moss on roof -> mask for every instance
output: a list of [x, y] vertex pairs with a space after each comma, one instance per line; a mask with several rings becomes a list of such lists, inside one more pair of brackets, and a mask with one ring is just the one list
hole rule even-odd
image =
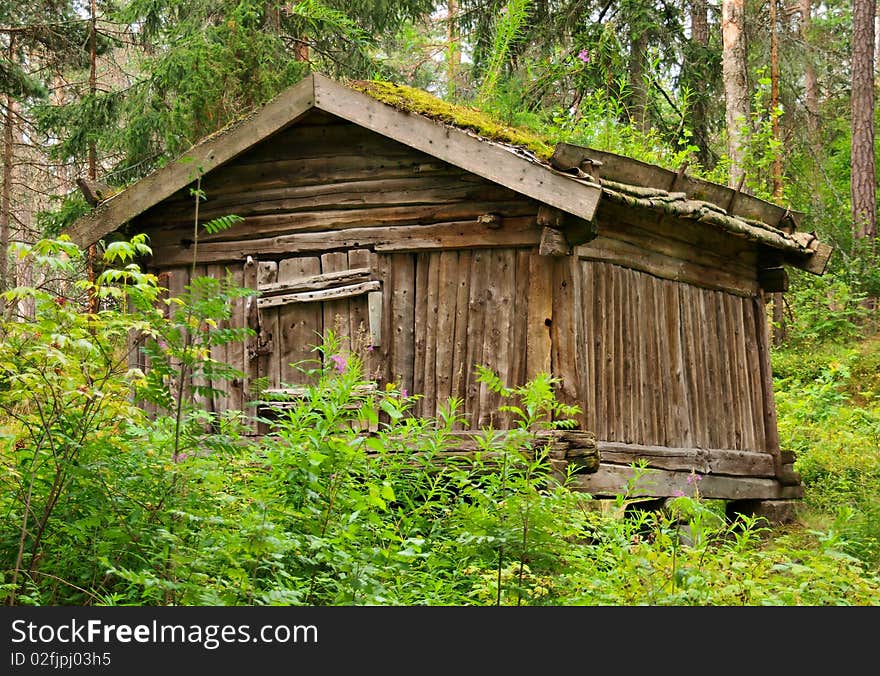
[[503, 125], [487, 114], [474, 108], [449, 103], [417, 88], [377, 80], [365, 81], [348, 81], [349, 86], [397, 109], [419, 114], [456, 127], [470, 130], [487, 139], [528, 149], [541, 159], [547, 161], [555, 149], [538, 136], [526, 130]]

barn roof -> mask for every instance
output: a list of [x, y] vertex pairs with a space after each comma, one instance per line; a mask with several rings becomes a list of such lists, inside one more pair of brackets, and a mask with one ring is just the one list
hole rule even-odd
[[786, 263], [822, 275], [832, 250], [811, 234], [796, 231], [802, 215], [732, 189], [695, 178], [614, 154], [562, 143], [553, 148], [538, 138], [501, 125], [488, 125], [485, 118], [471, 120], [458, 109], [427, 94], [413, 98], [404, 95], [408, 88], [362, 82], [344, 85], [318, 74], [311, 74], [255, 111], [199, 142], [181, 157], [103, 201], [65, 231], [78, 246], [88, 246], [194, 181], [199, 173], [206, 174], [295, 123], [312, 110], [320, 110], [359, 125], [574, 216], [592, 221], [601, 199], [672, 214], [704, 223], [779, 251]]

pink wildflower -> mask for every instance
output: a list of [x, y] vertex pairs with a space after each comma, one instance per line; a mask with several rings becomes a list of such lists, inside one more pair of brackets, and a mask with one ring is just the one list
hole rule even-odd
[[337, 371], [341, 373], [344, 372], [347, 366], [347, 361], [344, 356], [340, 355], [333, 355], [329, 358], [334, 362]]
[[688, 485], [692, 485], [696, 483], [697, 482], [702, 480], [702, 475], [690, 474], [687, 478], [687, 483]]
[[401, 397], [403, 398], [407, 398], [408, 396], [408, 392], [406, 388], [403, 388], [401, 391]]
[[589, 63], [590, 59], [590, 52], [586, 49], [581, 49], [577, 55], [577, 58], [585, 64]]
[[684, 492], [680, 490], [676, 490], [673, 492], [673, 496], [676, 497], [682, 497], [684, 496]]

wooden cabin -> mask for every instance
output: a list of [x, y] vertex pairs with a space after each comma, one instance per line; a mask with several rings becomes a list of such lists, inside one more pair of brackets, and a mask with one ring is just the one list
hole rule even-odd
[[221, 399], [205, 403], [215, 410], [242, 409], [261, 395], [250, 384], [263, 377], [273, 389], [297, 384], [303, 376], [292, 364], [316, 356], [312, 349], [327, 328], [347, 337], [346, 347], [363, 355], [371, 377], [383, 388], [388, 382], [421, 396], [416, 413], [431, 416], [448, 397], [460, 398], [471, 429], [509, 425], [496, 396], [476, 380], [475, 364], [490, 365], [508, 385], [518, 385], [544, 370], [559, 378], [559, 399], [580, 405], [579, 428], [596, 434], [601, 462], [595, 470], [578, 476], [579, 488], [598, 497], [618, 494], [632, 475], [631, 463], [644, 458], [649, 468], [631, 494], [661, 497], [693, 492], [691, 474], [698, 474], [703, 497], [742, 501], [778, 501], [802, 496], [802, 485], [777, 434], [765, 307], [766, 295], [787, 288], [786, 265], [822, 275], [831, 251], [812, 234], [797, 231], [800, 215], [732, 189], [609, 153], [563, 144], [541, 153], [430, 112], [381, 102], [371, 83], [339, 84], [315, 73], [283, 93], [261, 109], [191, 148], [184, 161], [173, 162], [101, 203], [67, 230], [83, 248], [117, 231], [149, 234], [154, 253], [143, 265], [164, 277], [173, 294], [187, 285], [194, 252], [192, 186], [197, 168], [207, 200], [199, 207], [202, 220], [235, 213], [245, 219], [228, 230], [198, 237], [197, 272], [214, 276], [230, 271], [238, 283], [261, 290], [259, 298], [237, 306], [233, 322], [254, 327], [258, 336], [248, 344], [216, 355], [249, 374]]

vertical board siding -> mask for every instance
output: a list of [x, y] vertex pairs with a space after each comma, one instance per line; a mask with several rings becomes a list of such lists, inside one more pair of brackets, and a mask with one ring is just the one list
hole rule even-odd
[[[565, 334], [577, 337], [580, 371], [578, 401], [584, 410], [584, 424], [602, 440], [633, 444], [691, 448], [715, 448], [767, 451], [765, 414], [766, 398], [762, 393], [759, 342], [755, 326], [760, 326], [753, 299], [662, 279], [613, 264], [583, 260], [573, 281], [581, 286], [580, 294], [573, 294], [580, 316], [570, 333], [565, 321], [553, 335], [564, 343], [554, 346], [554, 356], [566, 354]], [[554, 306], [554, 326], [559, 320]]]
[[432, 416], [447, 407], [450, 397], [459, 402], [457, 413], [463, 418], [454, 425], [458, 428], [509, 427], [513, 422], [509, 413], [499, 411], [502, 399], [477, 378], [476, 365], [484, 365], [495, 371], [507, 386], [522, 385], [526, 375], [527, 328], [529, 285], [532, 253], [513, 249], [487, 250], [448, 250], [408, 255], [414, 269], [413, 295], [409, 297], [411, 311], [406, 315], [393, 308], [395, 341], [392, 351], [402, 356], [394, 370], [403, 369], [402, 361], [407, 354], [412, 356], [412, 388], [408, 391], [421, 395], [415, 409], [418, 415]]

